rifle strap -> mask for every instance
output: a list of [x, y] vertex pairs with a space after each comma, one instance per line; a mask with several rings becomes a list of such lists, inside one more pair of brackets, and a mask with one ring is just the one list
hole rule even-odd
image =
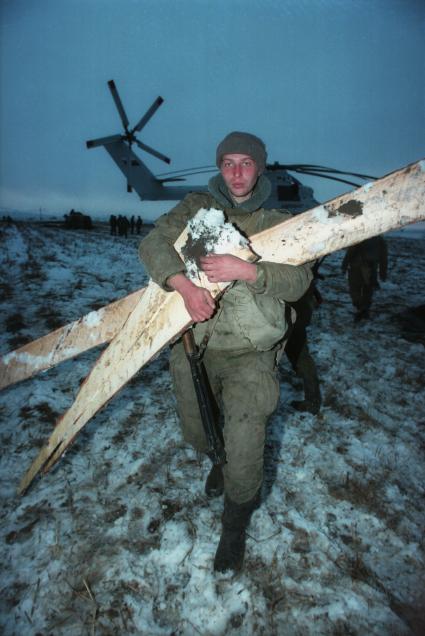
[[217, 323], [219, 317], [220, 317], [223, 308], [221, 304], [216, 313], [211, 321], [205, 334], [199, 346], [199, 355], [200, 359], [202, 359], [210, 339]]

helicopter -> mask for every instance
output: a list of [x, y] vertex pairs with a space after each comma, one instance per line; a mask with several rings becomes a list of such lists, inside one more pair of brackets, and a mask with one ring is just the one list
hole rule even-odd
[[[131, 126], [114, 80], [109, 80], [107, 83], [125, 132], [86, 141], [87, 149], [103, 146], [126, 178], [128, 192], [136, 191], [141, 200], [155, 201], [160, 200], [179, 201], [191, 192], [205, 192], [206, 186], [174, 185], [178, 182], [185, 182], [189, 176], [218, 172], [215, 165], [200, 166], [183, 170], [160, 173], [155, 176], [133, 150], [133, 145], [167, 164], [171, 163], [171, 159], [136, 138], [136, 133], [140, 133], [165, 100], [161, 96], [157, 97], [135, 126]], [[305, 185], [291, 173], [305, 174], [338, 181], [358, 188], [362, 184], [352, 181], [344, 177], [351, 176], [368, 181], [376, 179], [374, 177], [357, 173], [343, 171], [312, 164], [283, 164], [275, 162], [266, 166], [265, 174], [272, 183], [272, 193], [264, 205], [269, 208], [280, 208], [299, 213], [319, 205], [314, 196], [313, 189]]]

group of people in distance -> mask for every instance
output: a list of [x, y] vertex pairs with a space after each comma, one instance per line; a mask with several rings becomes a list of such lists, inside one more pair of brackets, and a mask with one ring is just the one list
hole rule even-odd
[[[232, 132], [221, 141], [216, 150], [216, 163], [219, 173], [210, 179], [207, 192], [188, 195], [169, 212], [158, 219], [152, 231], [140, 243], [139, 254], [151, 278], [165, 291], [177, 291], [193, 321], [192, 329], [195, 342], [202, 351], [202, 361], [214, 401], [221, 415], [218, 421], [225, 451], [225, 460], [220, 462], [212, 459], [203, 424], [189, 364], [181, 339], [171, 346], [170, 367], [183, 438], [198, 452], [207, 454], [213, 462], [205, 482], [205, 492], [208, 497], [224, 496], [221, 534], [214, 560], [214, 571], [241, 571], [243, 565], [246, 535], [251, 516], [260, 503], [263, 478], [263, 460], [267, 421], [277, 406], [280, 392], [277, 369], [283, 351], [304, 383], [304, 400], [291, 403], [298, 410], [318, 414], [322, 403], [316, 366], [308, 348], [306, 331], [318, 298], [314, 283], [314, 262], [297, 266], [261, 261], [251, 263], [229, 254], [206, 254], [200, 257], [200, 265], [210, 282], [232, 281], [231, 287], [216, 301], [207, 289], [197, 286], [187, 275], [184, 263], [174, 248], [174, 243], [189, 221], [201, 208], [222, 210], [227, 220], [248, 237], [291, 217], [286, 211], [263, 208], [270, 195], [271, 185], [264, 173], [267, 155], [264, 141], [250, 133]], [[386, 275], [386, 251], [383, 239], [377, 238], [348, 249], [342, 266], [348, 273], [352, 301], [357, 310], [356, 321], [367, 318], [377, 280], [377, 264], [383, 280]]]
[[129, 219], [124, 215], [118, 215], [118, 216], [111, 214], [109, 219], [110, 231], [110, 235], [116, 235], [123, 236], [127, 239], [129, 230], [131, 235], [136, 234], [140, 235], [143, 224], [142, 218], [138, 215], [137, 220], [134, 215]]

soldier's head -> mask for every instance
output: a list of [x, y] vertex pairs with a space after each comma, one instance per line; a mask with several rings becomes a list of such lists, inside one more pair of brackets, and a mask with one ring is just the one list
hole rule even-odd
[[264, 171], [266, 163], [267, 155], [265, 144], [261, 139], [249, 133], [235, 131], [227, 135], [220, 143], [217, 148], [216, 155], [216, 163], [233, 199], [238, 203], [240, 203], [250, 198], [259, 176]]

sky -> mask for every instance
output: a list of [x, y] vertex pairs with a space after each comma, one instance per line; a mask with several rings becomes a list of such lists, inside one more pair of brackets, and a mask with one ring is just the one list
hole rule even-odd
[[[216, 145], [230, 130], [246, 130], [261, 136], [266, 141], [270, 162], [317, 164], [379, 176], [424, 157], [425, 140], [425, 37], [425, 2], [419, 0], [181, 0], [2, 0], [0, 7], [0, 210], [39, 210], [43, 213], [67, 212], [72, 208], [107, 217], [110, 212], [139, 213], [147, 220], [172, 207], [170, 202], [141, 203], [136, 193], [127, 194], [125, 180], [103, 147], [87, 150], [84, 141], [122, 132], [121, 123], [106, 82], [114, 79], [132, 126], [136, 123], [159, 94], [166, 100], [140, 134], [140, 140], [173, 159], [170, 168], [157, 159], [137, 151], [154, 174], [214, 163]], [[348, 188], [315, 178], [304, 179], [322, 203]], [[193, 177], [192, 184], [205, 184], [205, 177]]]
[[[342, 251], [329, 255], [320, 268], [324, 279], [317, 282], [324, 301], [314, 312], [308, 338], [320, 377], [323, 405], [319, 416], [294, 411], [290, 401], [302, 398], [302, 387], [284, 354], [279, 367], [281, 399], [268, 427], [262, 504], [253, 516], [248, 532], [244, 571], [240, 575], [213, 573], [213, 561], [221, 530], [222, 497], [210, 500], [203, 493], [210, 462], [197, 456], [181, 439], [168, 369], [168, 351], [148, 364], [86, 424], [53, 470], [35, 480], [25, 496], [16, 496], [19, 482], [50, 437], [57, 419], [71, 406], [81, 384], [100, 355], [99, 346], [0, 391], [0, 507], [0, 632], [5, 636], [108, 634], [155, 636], [256, 636], [357, 634], [371, 636], [424, 634], [424, 508], [425, 464], [423, 457], [425, 394], [423, 390], [424, 318], [412, 308], [422, 305], [425, 280], [425, 231], [414, 237], [411, 226], [388, 236], [389, 274], [374, 295], [370, 320], [355, 325], [346, 277], [341, 273]], [[3, 247], [0, 254], [0, 356], [88, 313], [93, 332], [98, 326], [92, 311], [146, 284], [148, 277], [136, 254], [140, 236], [110, 236], [107, 227], [97, 226], [90, 233], [36, 224], [0, 225]]]

